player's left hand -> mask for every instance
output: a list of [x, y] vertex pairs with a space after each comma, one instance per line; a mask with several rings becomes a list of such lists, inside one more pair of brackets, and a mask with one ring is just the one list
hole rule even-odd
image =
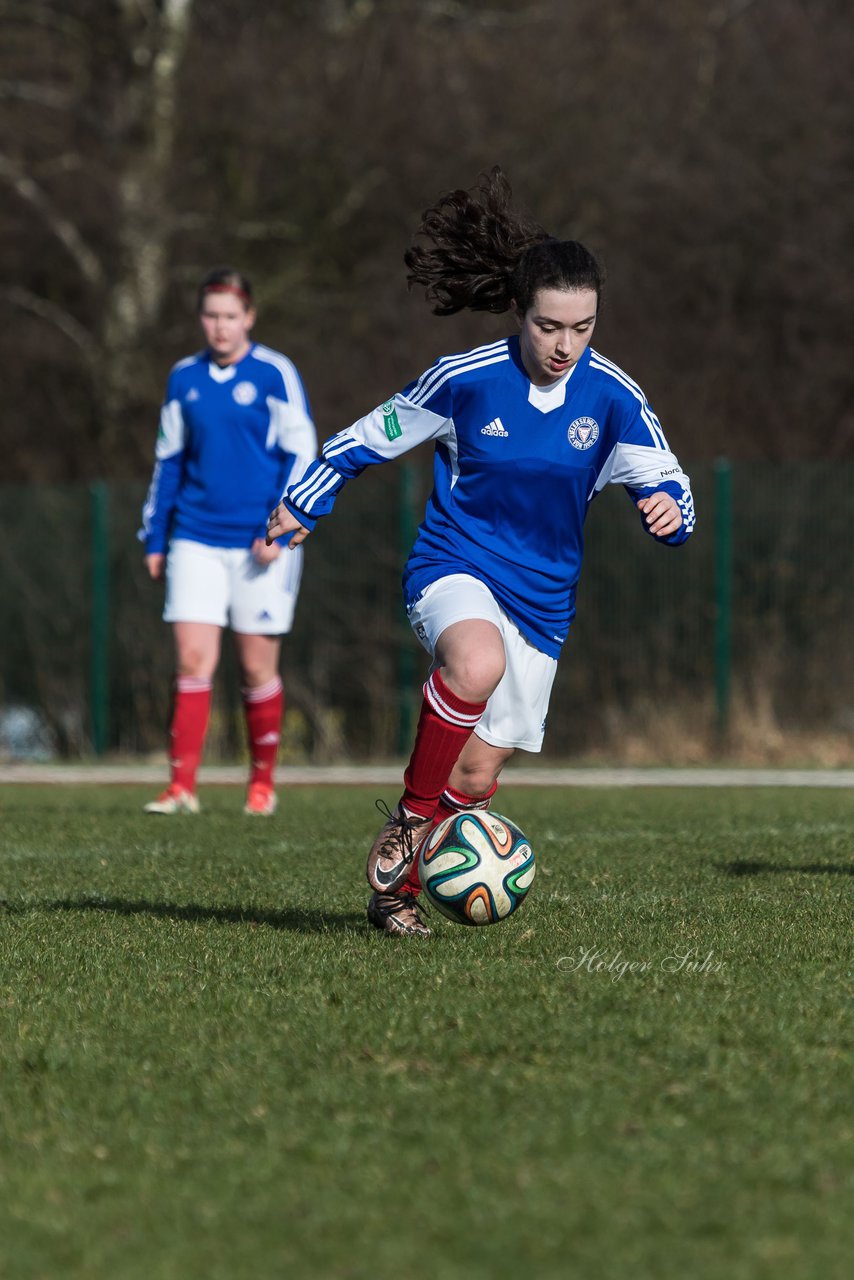
[[264, 566], [271, 563], [279, 557], [282, 550], [281, 546], [276, 541], [268, 545], [265, 539], [261, 538], [254, 539], [251, 549], [251, 553], [253, 558], [257, 564]]
[[637, 502], [637, 509], [641, 512], [647, 528], [650, 533], [658, 537], [670, 536], [682, 526], [683, 520], [682, 514], [676, 501], [668, 492], [660, 491]]

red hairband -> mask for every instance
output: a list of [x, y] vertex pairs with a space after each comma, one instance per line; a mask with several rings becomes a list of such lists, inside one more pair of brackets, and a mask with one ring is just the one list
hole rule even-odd
[[238, 286], [225, 283], [214, 283], [204, 287], [203, 294], [214, 293], [231, 293], [237, 296], [248, 306], [252, 306], [252, 300], [249, 294], [245, 290]]

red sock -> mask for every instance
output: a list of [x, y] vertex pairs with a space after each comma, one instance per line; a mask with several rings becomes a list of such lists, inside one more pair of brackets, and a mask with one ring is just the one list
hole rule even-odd
[[432, 673], [423, 687], [423, 698], [414, 747], [404, 777], [403, 803], [409, 812], [427, 818], [434, 814], [442, 792], [461, 751], [484, 712], [487, 703], [470, 703], [457, 696], [447, 687], [438, 670]]
[[243, 688], [243, 697], [251, 759], [250, 785], [257, 782], [273, 786], [273, 770], [276, 760], [280, 738], [282, 720], [284, 712], [284, 697], [281, 679], [277, 676], [266, 684], [253, 689]]
[[477, 796], [472, 796], [461, 792], [449, 786], [445, 788], [440, 797], [435, 816], [434, 825], [460, 812], [475, 810], [485, 810], [489, 808], [499, 785], [496, 779], [484, 794]]
[[212, 693], [212, 682], [211, 678], [177, 677], [170, 733], [170, 751], [171, 783], [193, 794], [196, 788], [196, 776], [202, 753], [210, 712]]
[[[433, 820], [433, 829], [446, 819], [461, 812], [488, 809], [498, 786], [497, 779], [487, 792], [477, 797], [467, 795], [448, 786], [444, 790], [440, 798]], [[401, 889], [414, 896], [418, 895], [422, 888], [418, 873], [418, 865], [416, 860], [410, 868], [407, 880]]]

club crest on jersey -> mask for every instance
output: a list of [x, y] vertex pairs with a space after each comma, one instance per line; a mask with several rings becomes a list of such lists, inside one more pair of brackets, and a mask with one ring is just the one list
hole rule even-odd
[[580, 417], [570, 424], [567, 434], [570, 444], [575, 448], [581, 450], [589, 449], [597, 441], [599, 434], [599, 425], [595, 420], [589, 417]]
[[234, 386], [232, 394], [236, 403], [242, 406], [247, 406], [252, 404], [257, 399], [258, 393], [257, 389], [253, 383], [246, 381], [241, 381]]

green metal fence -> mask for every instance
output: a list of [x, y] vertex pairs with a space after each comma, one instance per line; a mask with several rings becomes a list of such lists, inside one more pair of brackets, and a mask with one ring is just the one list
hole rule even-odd
[[[854, 557], [848, 537], [852, 467], [827, 464], [734, 465], [724, 462], [691, 468], [699, 521], [694, 537], [678, 551], [658, 546], [643, 534], [631, 503], [616, 489], [598, 497], [587, 525], [587, 553], [574, 626], [559, 667], [544, 752], [549, 758], [606, 755], [623, 759], [684, 761], [742, 748], [762, 757], [806, 735], [842, 739], [854, 729], [854, 667], [850, 655], [854, 617]], [[171, 697], [172, 657], [170, 632], [160, 619], [162, 587], [147, 580], [136, 534], [145, 485], [101, 483], [89, 486], [35, 487], [0, 486], [0, 604], [0, 707], [24, 706], [40, 713], [61, 756], [163, 751]], [[296, 626], [284, 645], [283, 670], [289, 709], [285, 757], [316, 759], [398, 757], [409, 745], [427, 659], [407, 627], [400, 602], [399, 573], [429, 485], [428, 457], [372, 471], [342, 493], [333, 519], [321, 523], [307, 545], [306, 570]], [[227, 645], [217, 687], [207, 758], [231, 758], [243, 751], [236, 670]]]

